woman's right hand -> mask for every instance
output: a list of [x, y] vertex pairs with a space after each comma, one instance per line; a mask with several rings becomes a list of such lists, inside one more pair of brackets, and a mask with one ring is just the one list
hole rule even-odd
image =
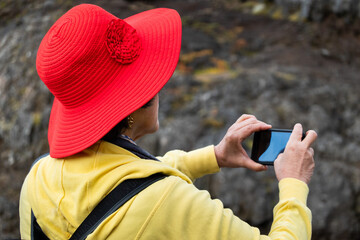
[[229, 167], [233, 168], [242, 167], [250, 169], [256, 171], [262, 171], [267, 170], [267, 167], [254, 161], [250, 159], [242, 145], [242, 142], [253, 133], [257, 131], [264, 130], [271, 128], [271, 126], [261, 121], [257, 120], [255, 116], [246, 114], [244, 114], [229, 128], [226, 134], [219, 144], [215, 146], [215, 153], [216, 157], [219, 167]]
[[309, 184], [315, 165], [313, 157], [314, 155], [314, 150], [310, 147], [316, 139], [317, 135], [315, 131], [311, 130], [306, 133], [306, 137], [302, 140], [303, 130], [301, 124], [295, 124], [293, 131], [287, 144], [284, 153], [280, 154], [274, 163], [275, 172], [277, 177], [279, 181], [284, 178], [295, 178]]

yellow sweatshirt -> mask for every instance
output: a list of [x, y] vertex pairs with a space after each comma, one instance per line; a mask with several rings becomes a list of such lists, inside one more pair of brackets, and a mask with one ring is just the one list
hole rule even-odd
[[211, 146], [187, 153], [179, 150], [171, 151], [161, 158], [161, 162], [141, 159], [124, 149], [104, 141], [99, 141], [94, 145], [80, 153], [64, 159], [55, 159], [48, 156], [42, 159], [34, 165], [26, 178], [22, 188], [20, 200], [20, 230], [22, 239], [30, 239], [31, 213], [31, 206], [37, 221], [46, 235], [52, 239], [68, 239], [80, 224], [103, 197], [122, 181], [131, 178], [142, 178], [160, 172], [170, 176], [151, 185], [131, 199], [101, 223], [98, 228], [86, 239], [229, 239], [287, 239], [311, 239], [311, 212], [306, 206], [308, 189], [306, 184], [295, 179], [284, 179], [279, 183], [280, 193], [280, 200], [274, 209], [274, 221], [269, 236], [261, 235], [258, 229], [251, 226], [234, 215], [230, 209], [224, 209], [223, 204], [218, 200], [212, 200], [208, 192], [199, 190], [191, 182], [196, 178], [219, 171], [214, 152], [215, 147]]

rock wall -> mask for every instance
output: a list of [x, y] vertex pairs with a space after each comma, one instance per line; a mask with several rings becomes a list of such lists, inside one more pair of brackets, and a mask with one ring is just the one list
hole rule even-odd
[[276, 18], [287, 18], [298, 21], [308, 20], [317, 22], [322, 21], [330, 16], [335, 16], [339, 18], [342, 18], [349, 23], [359, 19], [360, 15], [360, 2], [357, 0], [242, 0], [212, 0], [218, 7], [225, 7], [231, 9], [246, 9], [256, 14], [264, 14], [272, 16]]
[[331, 14], [335, 14], [339, 16], [345, 16], [350, 19], [356, 18], [360, 18], [360, 2], [356, 0], [275, 0], [275, 3], [283, 8], [286, 13], [288, 13], [299, 8], [301, 12], [301, 17], [311, 19], [317, 21], [324, 19], [327, 15]]
[[[217, 8], [216, 1], [188, 1], [161, 2], [89, 1], [96, 3], [120, 17], [125, 17], [139, 11], [158, 6], [176, 8], [183, 18], [183, 38], [181, 58], [174, 76], [160, 94], [160, 131], [143, 139], [138, 143], [154, 154], [160, 155], [173, 148], [187, 150], [218, 143], [230, 125], [243, 113], [252, 114], [278, 128], [290, 128], [297, 122], [301, 122], [306, 129], [315, 129], [319, 135], [315, 148], [316, 168], [311, 182], [308, 202], [313, 214], [313, 240], [354, 239], [360, 234], [360, 114], [359, 75], [360, 57], [357, 25], [344, 26], [346, 31], [335, 30], [330, 23], [294, 23], [283, 20], [275, 20], [263, 15], [252, 15], [240, 8]], [[43, 36], [55, 20], [75, 3], [68, 1], [33, 1], [13, 1], [0, 11], [0, 184], [2, 191], [0, 195], [0, 238], [18, 238], [18, 201], [21, 184], [33, 160], [42, 153], [47, 152], [47, 124], [52, 102], [52, 96], [36, 74], [35, 63], [36, 51]], [[199, 188], [208, 189], [214, 198], [219, 198], [241, 218], [261, 229], [263, 234], [267, 234], [272, 220], [272, 209], [278, 200], [277, 181], [271, 167], [267, 172], [257, 173], [242, 169], [223, 169], [220, 173], [200, 179], [195, 183]], [[275, 2], [279, 4], [305, 2], [288, 0]], [[249, 152], [251, 143], [251, 138], [243, 144]], [[341, 1], [327, 1], [333, 5]]]

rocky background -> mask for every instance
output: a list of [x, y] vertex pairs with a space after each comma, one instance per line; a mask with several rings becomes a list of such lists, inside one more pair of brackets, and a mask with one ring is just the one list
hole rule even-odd
[[[179, 10], [183, 21], [183, 37], [181, 58], [174, 76], [161, 92], [160, 115], [161, 128], [156, 134], [144, 138], [139, 144], [155, 154], [160, 155], [173, 148], [188, 150], [219, 142], [229, 126], [243, 113], [252, 114], [278, 128], [291, 128], [297, 122], [301, 122], [306, 129], [315, 129], [319, 136], [315, 146], [316, 169], [310, 185], [309, 206], [313, 213], [313, 240], [356, 239], [360, 236], [360, 67], [360, 3], [356, 0], [286, 0], [264, 1], [218, 0], [133, 1], [115, 0], [102, 1], [88, 0], [101, 6], [121, 18], [154, 7], [170, 7]], [[0, 230], [0, 239], [19, 238], [18, 199], [22, 182], [33, 160], [42, 153], [48, 152], [47, 137], [47, 124], [53, 98], [37, 75], [35, 67], [36, 52], [42, 37], [58, 17], [80, 1], [52, 0], [2, 0], [0, 4]], [[237, 215], [251, 224], [260, 228], [263, 234], [268, 234], [272, 219], [272, 209], [278, 200], [277, 183], [273, 168], [269, 168], [268, 172], [256, 173], [243, 169], [223, 169], [220, 173], [200, 179], [195, 184], [200, 188], [209, 190], [214, 198], [218, 198]], [[243, 144], [250, 153], [251, 139]]]

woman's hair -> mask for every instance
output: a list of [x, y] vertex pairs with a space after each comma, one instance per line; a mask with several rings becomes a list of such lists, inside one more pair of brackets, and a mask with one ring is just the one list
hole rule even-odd
[[[111, 142], [115, 139], [127, 129], [129, 128], [128, 120], [128, 116], [121, 121], [106, 134], [102, 139], [103, 140], [110, 142]], [[151, 99], [145, 104], [140, 108], [144, 109], [149, 107], [152, 105], [155, 98], [155, 97]]]

